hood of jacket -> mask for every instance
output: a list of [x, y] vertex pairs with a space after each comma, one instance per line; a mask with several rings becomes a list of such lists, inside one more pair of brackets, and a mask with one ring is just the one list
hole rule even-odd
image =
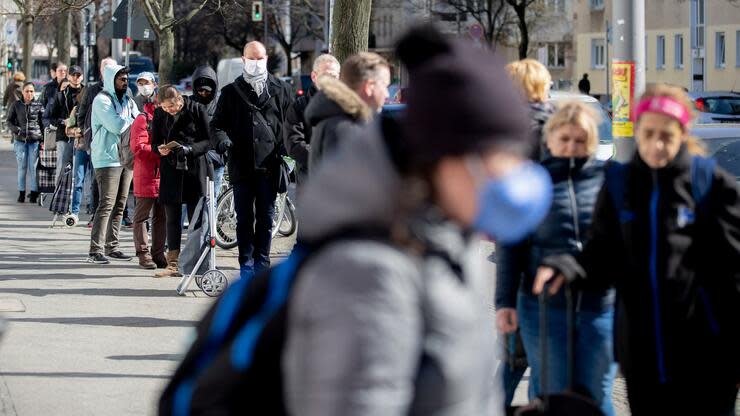
[[113, 96], [116, 97], [115, 84], [115, 80], [116, 74], [126, 67], [119, 65], [110, 65], [105, 67], [103, 73], [103, 90], [109, 93]]
[[345, 115], [360, 121], [367, 122], [371, 120], [373, 116], [373, 111], [359, 96], [342, 82], [330, 77], [323, 77], [316, 82], [317, 87], [320, 92], [311, 99], [306, 111], [306, 119], [310, 125], [315, 126], [321, 121], [333, 117]]
[[350, 228], [386, 228], [390, 226], [396, 210], [401, 183], [401, 178], [395, 167], [383, 140], [379, 138], [379, 129], [376, 124], [364, 131], [361, 136], [339, 149], [340, 155], [327, 160], [311, 177], [300, 194], [298, 204], [301, 208], [298, 212], [299, 220], [302, 225], [299, 229], [299, 238], [303, 238], [307, 241], [315, 241]]
[[[218, 93], [218, 82], [216, 73], [209, 65], [204, 65], [195, 69], [192, 77], [193, 93], [191, 97], [194, 101], [198, 102], [207, 106], [215, 105]], [[204, 100], [196, 91], [200, 85], [209, 85], [212, 89], [212, 94], [210, 100]], [[215, 111], [215, 107], [213, 108], [209, 108], [210, 112]]]

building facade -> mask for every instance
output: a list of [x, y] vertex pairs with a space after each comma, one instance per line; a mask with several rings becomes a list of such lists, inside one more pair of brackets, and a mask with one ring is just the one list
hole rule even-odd
[[[717, 91], [740, 90], [740, 4], [726, 0], [651, 0], [645, 2], [646, 30], [646, 83], [668, 83], [683, 87], [690, 91]], [[612, 0], [573, 0], [575, 4], [575, 42], [577, 77], [588, 74], [591, 82], [591, 94], [599, 96], [607, 94], [608, 67], [612, 54], [612, 46], [607, 41], [607, 24], [612, 25]]]

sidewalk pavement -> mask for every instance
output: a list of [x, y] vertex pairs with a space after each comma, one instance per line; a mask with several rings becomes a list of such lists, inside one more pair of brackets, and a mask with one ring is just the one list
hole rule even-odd
[[[154, 271], [140, 269], [136, 260], [100, 265], [85, 264], [89, 245], [90, 230], [85, 225], [89, 217], [83, 215], [77, 228], [49, 228], [52, 215], [47, 209], [29, 203], [17, 204], [16, 163], [9, 140], [0, 137], [0, 315], [7, 320], [7, 329], [0, 343], [0, 415], [16, 416], [63, 415], [155, 415], [159, 395], [194, 335], [193, 327], [213, 301], [192, 284], [193, 291], [182, 297], [174, 292], [179, 279], [172, 278], [152, 279]], [[231, 277], [237, 273], [237, 249], [218, 252], [217, 265]], [[294, 243], [293, 238], [277, 238], [272, 251], [275, 259], [286, 256]], [[121, 249], [128, 254], [134, 254], [131, 230], [121, 229]]]

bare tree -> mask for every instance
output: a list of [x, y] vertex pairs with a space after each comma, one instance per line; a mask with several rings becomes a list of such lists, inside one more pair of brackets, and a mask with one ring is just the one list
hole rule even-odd
[[518, 51], [520, 60], [528, 57], [530, 39], [529, 37], [531, 26], [536, 19], [536, 16], [541, 15], [542, 4], [537, 0], [506, 0], [508, 4], [512, 7], [516, 16], [517, 24], [519, 32], [519, 40]]
[[[506, 45], [510, 44], [512, 35], [512, 27], [515, 23], [507, 0], [447, 0], [442, 3], [459, 14], [471, 16], [482, 28], [486, 43], [490, 47], [495, 49], [497, 45], [502, 44]], [[443, 13], [436, 10], [437, 14]]]
[[287, 74], [292, 76], [292, 59], [293, 50], [298, 43], [307, 39], [321, 39], [324, 19], [322, 8], [315, 1], [307, 0], [281, 0], [281, 4], [272, 4], [267, 11], [269, 33], [281, 46], [286, 56]]
[[372, 0], [335, 0], [332, 19], [332, 37], [331, 42], [332, 48], [332, 52], [341, 63], [351, 55], [368, 49], [369, 30], [372, 2]]
[[184, 16], [176, 18], [173, 5], [173, 0], [141, 0], [150, 24], [158, 37], [159, 45], [159, 66], [158, 70], [160, 78], [160, 83], [165, 84], [171, 81], [174, 59], [174, 48], [175, 44], [174, 35], [174, 31], [178, 26], [191, 20], [211, 1], [220, 1], [218, 0], [198, 0], [192, 9]]

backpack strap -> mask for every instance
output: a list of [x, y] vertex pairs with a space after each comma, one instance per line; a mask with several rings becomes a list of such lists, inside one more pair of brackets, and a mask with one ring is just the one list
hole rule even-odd
[[692, 196], [695, 202], [697, 214], [709, 210], [709, 195], [711, 191], [716, 164], [716, 160], [711, 158], [707, 158], [700, 156], [693, 156], [691, 166], [691, 179]]

